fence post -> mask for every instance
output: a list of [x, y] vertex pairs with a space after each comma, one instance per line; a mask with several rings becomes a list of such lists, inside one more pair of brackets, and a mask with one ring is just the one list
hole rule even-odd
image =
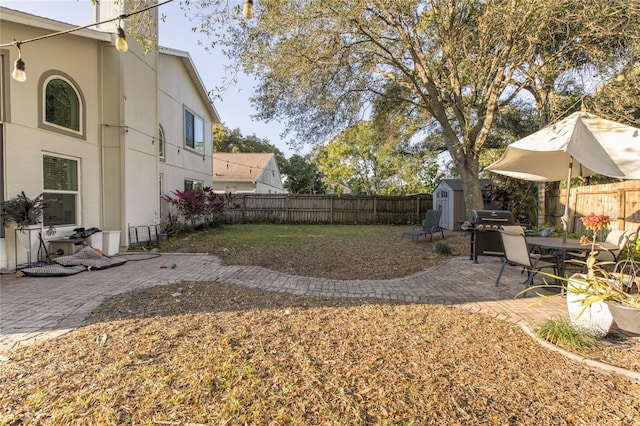
[[333, 224], [334, 214], [334, 196], [332, 193], [330, 196], [330, 224]]
[[374, 195], [373, 198], [373, 222], [374, 224], [377, 223], [377, 195]]

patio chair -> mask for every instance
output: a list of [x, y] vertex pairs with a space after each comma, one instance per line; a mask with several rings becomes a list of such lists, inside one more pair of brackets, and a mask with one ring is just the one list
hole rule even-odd
[[430, 235], [430, 241], [434, 240], [433, 239], [433, 233], [440, 231], [443, 239], [445, 238], [443, 230], [439, 225], [442, 212], [441, 210], [428, 210], [426, 213], [425, 219], [423, 220], [421, 229], [415, 229], [411, 231], [404, 232], [401, 236], [401, 240], [405, 237], [410, 237], [413, 239], [417, 239], [424, 234], [426, 239], [426, 235]]
[[503, 229], [498, 231], [502, 241], [504, 250], [504, 254], [500, 271], [494, 286], [498, 286], [506, 265], [519, 266], [523, 268], [527, 273], [527, 278], [525, 282], [526, 286], [531, 285], [534, 277], [542, 268], [553, 268], [555, 274], [557, 270], [557, 263], [543, 260], [541, 256], [531, 252], [530, 254], [526, 238], [522, 230], [514, 232], [510, 229]]
[[[611, 262], [616, 263], [621, 252], [627, 245], [630, 239], [637, 238], [638, 231], [612, 230], [607, 235], [604, 241], [606, 243], [616, 246], [615, 248], [610, 248], [598, 247], [598, 243], [596, 241], [596, 258], [598, 262]], [[590, 254], [590, 250], [587, 250], [579, 252], [567, 252], [569, 259], [574, 260], [585, 261]]]

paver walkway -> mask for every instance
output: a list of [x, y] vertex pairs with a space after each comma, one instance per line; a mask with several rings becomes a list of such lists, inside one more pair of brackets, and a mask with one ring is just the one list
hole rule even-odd
[[409, 302], [452, 305], [469, 310], [488, 314], [500, 319], [523, 325], [539, 323], [554, 315], [567, 316], [565, 298], [557, 297], [536, 306], [530, 306], [536, 299], [534, 294], [518, 299], [513, 298], [523, 287], [524, 278], [516, 268], [506, 268], [499, 287], [493, 286], [501, 263], [498, 258], [481, 257], [477, 265], [464, 256], [454, 257], [439, 266], [403, 278], [388, 280], [354, 280], [346, 281], [289, 275], [253, 266], [225, 266], [215, 256], [192, 254], [163, 254], [156, 257], [127, 255], [127, 264], [105, 270], [89, 271], [66, 277], [17, 277], [13, 275], [0, 275], [0, 353], [14, 346], [57, 336], [83, 325], [85, 317], [108, 297], [121, 293], [157, 285], [193, 281], [217, 281], [274, 291], [305, 295], [340, 297], [372, 297], [401, 300]]

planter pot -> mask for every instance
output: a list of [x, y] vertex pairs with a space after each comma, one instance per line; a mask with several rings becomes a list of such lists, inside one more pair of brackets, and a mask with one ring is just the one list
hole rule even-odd
[[574, 326], [589, 334], [598, 337], [603, 337], [609, 333], [613, 325], [614, 320], [607, 304], [601, 301], [592, 304], [586, 308], [579, 302], [585, 297], [579, 294], [576, 294], [571, 291], [572, 288], [583, 288], [587, 285], [580, 279], [586, 279], [585, 274], [575, 274], [568, 278], [567, 301], [567, 305], [570, 321]]
[[628, 306], [613, 302], [608, 301], [606, 303], [618, 328], [627, 331], [638, 334], [640, 334], [640, 308]]

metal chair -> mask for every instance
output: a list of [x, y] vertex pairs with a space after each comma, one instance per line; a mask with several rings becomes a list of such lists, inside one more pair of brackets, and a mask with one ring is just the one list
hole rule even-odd
[[500, 236], [503, 244], [504, 254], [500, 271], [494, 286], [498, 286], [506, 265], [521, 266], [527, 273], [527, 278], [525, 282], [526, 286], [531, 285], [534, 276], [543, 268], [553, 268], [555, 274], [557, 270], [557, 262], [549, 262], [542, 260], [542, 256], [530, 253], [524, 233], [520, 227], [520, 231], [513, 229], [506, 229], [499, 230]]

